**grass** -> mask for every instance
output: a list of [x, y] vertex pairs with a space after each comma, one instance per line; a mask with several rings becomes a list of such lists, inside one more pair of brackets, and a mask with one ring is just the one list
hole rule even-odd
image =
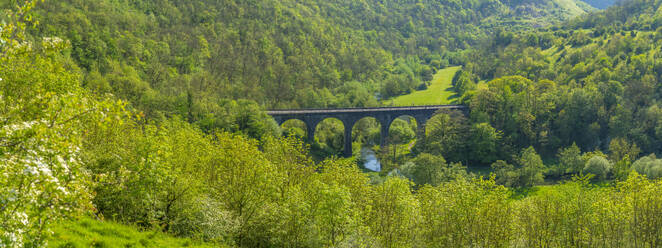
[[141, 231], [137, 228], [110, 222], [104, 222], [88, 218], [82, 218], [77, 221], [69, 221], [60, 223], [53, 228], [54, 234], [48, 243], [48, 247], [74, 248], [77, 247], [220, 247], [216, 244], [212, 245], [199, 242], [184, 238], [176, 238], [163, 233], [159, 231]]
[[394, 106], [428, 105], [437, 105], [450, 104], [456, 93], [452, 89], [452, 80], [456, 73], [462, 67], [458, 66], [450, 67], [438, 71], [435, 75], [430, 85], [426, 90], [416, 91], [410, 94], [401, 96], [390, 100], [386, 100], [386, 104], [390, 103]]
[[552, 2], [554, 2], [560, 6], [565, 10], [569, 12], [569, 15], [573, 17], [576, 16], [587, 13], [587, 11], [591, 11], [595, 9], [589, 5], [584, 7], [588, 7], [588, 9], [585, 9], [580, 6], [579, 5], [577, 1], [571, 0], [556, 0]]

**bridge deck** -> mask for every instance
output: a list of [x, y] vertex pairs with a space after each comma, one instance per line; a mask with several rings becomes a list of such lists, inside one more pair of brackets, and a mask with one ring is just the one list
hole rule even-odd
[[431, 105], [429, 106], [419, 106], [397, 107], [383, 107], [361, 108], [348, 108], [326, 109], [297, 109], [275, 110], [269, 110], [267, 113], [272, 116], [277, 115], [305, 114], [337, 113], [358, 113], [362, 112], [399, 111], [431, 110], [444, 109], [465, 109], [468, 107], [461, 105]]

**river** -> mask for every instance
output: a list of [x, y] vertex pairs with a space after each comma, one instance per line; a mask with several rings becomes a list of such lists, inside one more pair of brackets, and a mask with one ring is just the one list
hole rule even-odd
[[361, 150], [361, 157], [363, 162], [364, 160], [364, 167], [369, 170], [377, 172], [381, 171], [381, 165], [377, 158], [375, 153], [373, 150], [368, 147], [362, 147]]

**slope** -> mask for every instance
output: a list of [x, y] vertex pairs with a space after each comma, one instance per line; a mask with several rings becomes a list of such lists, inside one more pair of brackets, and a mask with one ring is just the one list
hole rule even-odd
[[[465, 58], [453, 52], [476, 46], [498, 28], [523, 30], [564, 20], [578, 14], [577, 10], [569, 11], [564, 4], [549, 5], [541, 0], [526, 3], [489, 0], [456, 1], [452, 0], [425, 0], [414, 3], [390, 0], [285, 1], [267, 0], [241, 1], [234, 0], [160, 1], [147, 0], [126, 2], [109, 0], [91, 1], [65, 0], [61, 1], [46, 1], [40, 8], [41, 25], [32, 33], [36, 36], [56, 36], [71, 41], [70, 57], [87, 74], [86, 85], [101, 93], [112, 93], [131, 102], [133, 107], [143, 110], [150, 117], [176, 114], [195, 118], [219, 111], [217, 102], [221, 99], [250, 98], [269, 108], [353, 106], [376, 104], [370, 97], [380, 90], [378, 82], [398, 73], [388, 70], [396, 58], [413, 57], [424, 67], [407, 76], [414, 81], [425, 81], [425, 68], [435, 61], [442, 65], [459, 63]], [[365, 92], [366, 99], [354, 100], [350, 92]], [[0, 6], [7, 6], [10, 1], [2, 0]]]
[[601, 9], [605, 9], [611, 6], [612, 6], [618, 2], [618, 0], [582, 0], [585, 2], [596, 8]]
[[218, 247], [220, 244], [208, 244], [202, 243], [185, 238], [175, 238], [158, 231], [139, 231], [137, 228], [110, 222], [103, 222], [87, 218], [83, 218], [77, 221], [61, 223], [54, 228], [54, 233], [48, 244], [49, 247], [201, 247]]
[[395, 106], [424, 105], [437, 105], [448, 104], [452, 101], [451, 97], [456, 93], [452, 89], [452, 80], [455, 74], [461, 67], [459, 66], [452, 67], [449, 67], [438, 71], [431, 82], [427, 89], [414, 92], [410, 94], [401, 96], [385, 102]]
[[[570, 146], [575, 143], [584, 151], [602, 150], [611, 152], [623, 148], [632, 160], [641, 154], [662, 153], [661, 115], [662, 88], [659, 83], [662, 79], [662, 0], [631, 0], [603, 11], [581, 17], [557, 26], [520, 34], [500, 34], [510, 39], [495, 39], [490, 46], [471, 56], [477, 59], [465, 65], [465, 70], [480, 80], [490, 81], [488, 87], [469, 92], [463, 99], [474, 108], [472, 114], [488, 118], [493, 126], [504, 133], [505, 145], [523, 148], [533, 145], [542, 153], [555, 154], [559, 148]], [[513, 113], [525, 118], [511, 120]]]

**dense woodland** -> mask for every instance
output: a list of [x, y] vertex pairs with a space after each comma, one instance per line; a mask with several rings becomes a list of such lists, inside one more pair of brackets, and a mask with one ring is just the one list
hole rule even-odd
[[499, 147], [505, 150], [505, 159], [512, 151], [532, 146], [543, 155], [552, 156], [560, 149], [576, 144], [584, 152], [597, 151], [619, 153], [612, 160], [618, 161], [629, 155], [628, 160], [634, 161], [637, 157], [662, 152], [660, 135], [659, 82], [662, 76], [662, 63], [660, 51], [662, 44], [662, 14], [659, 1], [629, 1], [605, 11], [575, 19], [562, 25], [549, 27], [532, 33], [516, 34], [505, 32], [498, 34], [490, 45], [472, 55], [483, 58], [467, 64], [456, 80], [456, 88], [464, 94], [461, 102], [472, 107], [471, 122], [486, 122], [502, 133]]
[[[660, 80], [662, 76], [662, 0], [628, 0], [602, 11], [580, 1], [421, 0], [417, 1], [291, 1], [287, 0], [213, 1], [142, 0], [138, 1], [28, 1], [0, 0], [0, 167], [0, 247], [43, 247], [53, 243], [52, 226], [63, 221], [87, 217], [190, 238], [222, 247], [662, 247], [662, 158], [662, 113]], [[436, 71], [451, 65], [463, 66], [452, 79], [456, 102], [470, 107], [470, 114], [440, 112], [427, 123], [425, 136], [416, 141], [417, 122], [402, 117], [392, 124], [388, 147], [377, 148], [383, 167], [380, 173], [369, 173], [360, 168], [360, 158], [337, 158], [343, 143], [342, 123], [326, 122], [319, 125], [315, 144], [304, 144], [305, 129], [294, 123], [280, 128], [263, 110], [270, 108], [384, 106], [389, 98], [425, 88]], [[375, 120], [364, 119], [353, 129], [356, 147], [378, 145], [379, 127]], [[78, 247], [87, 245], [66, 242], [62, 247]], [[89, 243], [97, 248], [113, 244]]]
[[591, 9], [588, 5], [565, 1], [501, 1], [495, 0], [402, 2], [398, 1], [279, 1], [273, 0], [239, 1], [228, 0], [218, 1], [86, 1], [45, 1], [34, 14], [41, 21], [36, 30], [29, 30], [38, 37], [60, 37], [71, 42], [71, 48], [67, 52], [85, 74], [87, 87], [98, 92], [112, 92], [151, 116], [180, 114], [199, 122], [220, 111], [223, 99], [248, 98], [267, 108], [344, 107], [378, 105], [375, 94], [385, 98], [410, 92], [428, 81], [436, 69], [464, 62], [459, 54], [481, 42], [499, 28], [521, 30], [565, 20]]

